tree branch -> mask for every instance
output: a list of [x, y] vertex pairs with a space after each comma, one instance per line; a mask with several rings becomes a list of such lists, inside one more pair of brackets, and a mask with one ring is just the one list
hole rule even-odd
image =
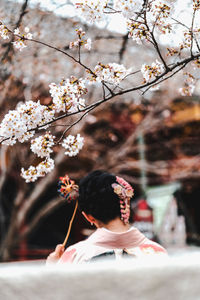
[[[20, 25], [22, 21], [23, 17], [27, 12], [26, 9], [28, 5], [28, 1], [30, 0], [25, 0], [21, 8], [20, 16], [19, 17], [17, 21], [14, 29], [18, 28]], [[10, 51], [13, 50], [13, 44], [12, 44], [14, 40], [14, 36], [12, 36], [12, 38], [7, 47], [7, 49], [4, 54], [1, 60], [2, 63], [7, 57]]]

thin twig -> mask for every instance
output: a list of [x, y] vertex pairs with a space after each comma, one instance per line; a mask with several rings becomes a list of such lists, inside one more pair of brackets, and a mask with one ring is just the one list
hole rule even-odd
[[88, 110], [81, 116], [81, 117], [71, 124], [69, 125], [68, 126], [64, 131], [59, 139], [56, 143], [57, 144], [59, 144], [64, 137], [67, 132], [75, 125], [81, 121], [93, 108], [92, 108]]
[[[158, 85], [164, 81], [165, 81], [170, 78], [172, 77], [186, 66], [187, 65], [182, 65], [182, 66], [170, 75], [157, 82], [156, 85]], [[142, 96], [143, 95], [153, 86], [156, 86], [154, 85], [156, 84], [149, 86], [146, 90], [142, 92]]]
[[194, 34], [193, 33], [194, 23], [196, 12], [196, 10], [194, 9], [192, 18], [191, 29], [190, 28], [191, 36], [191, 42], [190, 51], [192, 57], [193, 55], [193, 38]]
[[[168, 66], [162, 55], [158, 44], [154, 35], [154, 32], [150, 30], [149, 25], [148, 26], [146, 15], [146, 10], [144, 13], [144, 18], [145, 24], [151, 36], [154, 47], [156, 50], [164, 66], [166, 71], [168, 70]], [[155, 26], [155, 23], [154, 24]]]
[[[21, 8], [20, 15], [18, 19], [14, 28], [15, 29], [17, 29], [20, 25], [22, 21], [23, 17], [27, 12], [26, 9], [28, 5], [28, 1], [30, 0], [25, 0]], [[7, 49], [4, 54], [2, 58], [1, 57], [1, 62], [3, 62], [7, 57], [9, 53], [13, 48], [13, 44], [12, 44], [14, 40], [14, 36], [12, 36], [12, 38], [7, 47]]]

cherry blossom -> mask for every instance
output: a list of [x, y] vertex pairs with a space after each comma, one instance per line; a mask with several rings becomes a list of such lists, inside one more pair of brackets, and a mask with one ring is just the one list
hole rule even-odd
[[149, 26], [151, 24], [151, 29], [155, 28], [159, 30], [162, 34], [170, 33], [172, 29], [172, 24], [170, 23], [171, 21], [169, 17], [173, 11], [174, 7], [174, 1], [166, 0], [155, 0], [151, 2], [150, 3], [150, 9], [147, 15], [148, 17]]
[[89, 23], [93, 23], [96, 21], [100, 21], [105, 17], [104, 13], [104, 9], [105, 9], [108, 2], [108, 0], [85, 0], [80, 1], [74, 0], [73, 2], [77, 10], [78, 14], [82, 17]]
[[50, 89], [50, 93], [53, 99], [54, 109], [55, 107], [56, 112], [73, 112], [78, 110], [79, 106], [83, 106], [83, 99], [81, 99], [81, 103], [80, 104], [79, 100], [82, 95], [87, 93], [87, 89], [85, 85], [85, 81], [81, 78], [79, 79], [73, 76], [72, 76], [68, 79], [62, 80], [57, 86], [54, 82], [49, 85]]
[[80, 110], [84, 108], [85, 106], [85, 99], [81, 98], [79, 98], [78, 103], [78, 109]]
[[185, 86], [179, 89], [180, 94], [183, 96], [192, 96], [193, 92], [194, 92], [195, 86], [193, 85], [185, 85]]
[[200, 68], [200, 59], [196, 59], [193, 63], [193, 66], [199, 68]]
[[125, 18], [129, 18], [133, 17], [133, 16], [135, 12], [139, 12], [142, 8], [143, 1], [133, 0], [115, 0], [114, 3], [114, 8], [116, 11], [120, 11]]
[[[98, 64], [94, 69], [94, 74], [89, 74], [88, 80], [92, 82], [99, 81], [103, 81], [108, 82], [114, 84], [119, 84], [131, 71], [131, 69], [127, 69], [121, 64], [114, 63], [110, 63], [106, 65], [102, 64], [103, 63], [98, 63]], [[96, 76], [93, 75], [95, 74]]]
[[54, 115], [54, 110], [46, 106], [40, 104], [40, 101], [36, 102], [28, 101], [24, 103], [17, 106], [16, 110], [12, 110], [7, 113], [1, 123], [0, 128], [0, 136], [6, 139], [12, 139], [12, 141], [6, 141], [3, 143], [10, 144], [14, 144], [15, 140], [17, 140], [22, 143], [33, 137], [35, 131], [31, 129], [33, 129], [43, 125], [47, 123], [53, 119]]
[[152, 1], [152, 2], [150, 11], [154, 17], [155, 15], [156, 21], [160, 21], [163, 18], [168, 18], [170, 15], [171, 11], [173, 8], [174, 1], [164, 0], [156, 0]]
[[179, 46], [181, 52], [184, 48], [185, 49], [190, 48], [191, 47], [192, 39], [192, 35], [191, 31], [184, 31], [183, 34], [184, 38], [183, 43], [182, 42]]
[[54, 141], [55, 137], [49, 133], [47, 133], [43, 136], [40, 136], [31, 141], [31, 148], [32, 152], [36, 154], [40, 157], [42, 158], [45, 157], [49, 157], [51, 152], [53, 152], [52, 147], [54, 145]]
[[146, 26], [146, 25], [136, 21], [128, 20], [127, 23], [127, 28], [129, 32], [129, 37], [131, 37], [137, 44], [141, 44], [143, 40], [144, 41], [150, 41], [150, 33]]
[[25, 43], [25, 39], [32, 39], [32, 35], [29, 31], [29, 28], [27, 27], [25, 27], [24, 31], [26, 32], [23, 34], [21, 34], [19, 28], [18, 28], [14, 30], [14, 35], [19, 38], [14, 42], [13, 43], [14, 46], [21, 51], [28, 46]]
[[193, 0], [193, 9], [196, 10], [200, 10], [200, 1], [198, 0]]
[[31, 166], [26, 170], [25, 171], [23, 167], [21, 170], [21, 177], [25, 179], [26, 183], [33, 182], [37, 180], [38, 178], [37, 169], [33, 166]]
[[38, 164], [39, 165], [35, 168], [37, 169], [38, 177], [42, 177], [46, 175], [46, 174], [51, 172], [54, 168], [55, 164], [54, 166], [54, 160], [50, 158], [46, 158], [45, 160]]
[[83, 28], [78, 28], [80, 29], [76, 29], [76, 31], [78, 38], [76, 41], [70, 42], [69, 48], [71, 49], [73, 48], [77, 48], [83, 46], [86, 48], [84, 49], [91, 50], [91, 47], [92, 43], [90, 38], [89, 37], [86, 41], [86, 39], [84, 39], [85, 33], [82, 29]]
[[82, 148], [83, 147], [84, 139], [84, 138], [79, 135], [78, 133], [76, 137], [71, 135], [70, 135], [62, 141], [62, 146], [66, 149], [65, 154], [71, 157], [74, 156], [76, 156]]
[[195, 88], [195, 79], [193, 75], [189, 73], [188, 74], [187, 72], [183, 74], [187, 77], [186, 78], [184, 82], [184, 86], [179, 89], [180, 94], [183, 96], [192, 96], [193, 93]]
[[37, 180], [38, 178], [43, 177], [48, 173], [52, 171], [54, 168], [54, 160], [50, 158], [46, 158], [45, 160], [39, 163], [36, 167], [32, 166], [30, 166], [26, 171], [23, 167], [21, 170], [21, 177], [25, 179], [26, 183], [33, 182]]
[[157, 60], [155, 61], [157, 62], [153, 62], [151, 66], [149, 65], [143, 64], [141, 69], [142, 75], [143, 73], [144, 80], [145, 82], [149, 82], [152, 79], [154, 79], [164, 71], [164, 67], [162, 63]]
[[3, 39], [9, 39], [9, 32], [6, 26], [0, 21], [0, 34]]
[[90, 38], [88, 38], [84, 46], [86, 49], [90, 51], [92, 46], [92, 42]]

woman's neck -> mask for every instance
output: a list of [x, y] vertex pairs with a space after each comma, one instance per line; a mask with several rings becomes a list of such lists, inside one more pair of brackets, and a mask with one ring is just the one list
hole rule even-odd
[[116, 232], [125, 232], [130, 229], [130, 224], [124, 224], [124, 222], [118, 218], [116, 219], [111, 221], [107, 224], [100, 224], [103, 225], [98, 227], [103, 227], [111, 231]]

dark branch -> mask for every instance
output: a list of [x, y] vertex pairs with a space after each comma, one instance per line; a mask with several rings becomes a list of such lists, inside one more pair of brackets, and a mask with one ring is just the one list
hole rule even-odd
[[[20, 15], [17, 21], [14, 29], [18, 28], [20, 25], [24, 16], [27, 13], [26, 9], [28, 5], [28, 1], [30, 0], [25, 0], [21, 8]], [[7, 48], [1, 60], [2, 63], [7, 57], [11, 50], [13, 53], [13, 44], [12, 44], [14, 40], [14, 36], [12, 36], [12, 38], [10, 42], [8, 43]]]

